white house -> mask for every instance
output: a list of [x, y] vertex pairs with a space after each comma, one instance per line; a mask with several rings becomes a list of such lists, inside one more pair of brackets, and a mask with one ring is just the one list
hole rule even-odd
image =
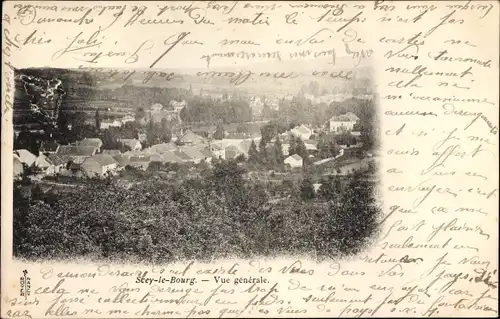
[[122, 123], [124, 124], [128, 122], [134, 122], [135, 120], [135, 118], [131, 115], [128, 115], [124, 116], [121, 120]]
[[19, 157], [15, 154], [13, 154], [13, 173], [14, 177], [18, 177], [22, 175], [24, 171], [23, 163], [21, 162]]
[[156, 103], [151, 106], [151, 111], [155, 112], [159, 112], [162, 111], [163, 107], [163, 105], [159, 103]]
[[139, 140], [137, 139], [118, 139], [118, 141], [126, 146], [129, 150], [133, 151], [142, 149], [142, 146]]
[[29, 167], [33, 165], [35, 162], [37, 158], [36, 156], [27, 150], [25, 149], [18, 149], [20, 150], [15, 150], [16, 155], [18, 155], [20, 161], [25, 164]]
[[303, 140], [308, 140], [311, 136], [313, 133], [312, 129], [311, 129], [304, 125], [300, 125], [295, 127], [290, 131], [294, 136], [299, 137]]
[[302, 167], [303, 165], [303, 161], [302, 157], [297, 154], [295, 154], [288, 157], [284, 160], [284, 163], [290, 165], [290, 167], [295, 168]]
[[100, 124], [101, 129], [107, 129], [110, 127], [118, 127], [122, 126], [122, 122], [120, 120], [116, 119], [114, 120], [102, 120]]
[[354, 127], [354, 126], [359, 120], [358, 116], [355, 114], [351, 112], [350, 112], [343, 115], [337, 116], [332, 117], [329, 121], [329, 128], [330, 132], [335, 132], [339, 133], [347, 131], [352, 131]]
[[102, 147], [103, 143], [101, 139], [97, 138], [84, 138], [84, 139], [78, 142], [77, 145], [77, 146], [86, 147], [92, 147], [96, 148], [96, 152], [100, 152], [100, 148]]
[[114, 157], [107, 155], [99, 154], [86, 158], [79, 168], [89, 176], [102, 176], [107, 173], [117, 168], [118, 162], [112, 158]]
[[213, 157], [216, 158], [226, 159], [225, 158], [225, 150], [221, 145], [217, 144], [211, 144], [208, 146], [208, 150], [209, 150], [213, 153]]

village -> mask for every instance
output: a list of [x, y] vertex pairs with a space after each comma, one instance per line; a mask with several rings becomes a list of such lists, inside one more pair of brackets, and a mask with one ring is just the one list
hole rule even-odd
[[[217, 138], [217, 126], [212, 126], [182, 130], [178, 136], [172, 136], [170, 142], [156, 144], [144, 147], [147, 138], [146, 134], [138, 134], [137, 138], [117, 139], [122, 145], [121, 149], [103, 149], [103, 141], [98, 137], [85, 138], [70, 145], [61, 145], [54, 141], [43, 141], [39, 147], [39, 154], [36, 155], [25, 149], [15, 149], [14, 154], [14, 176], [19, 179], [27, 170], [36, 179], [41, 179], [45, 176], [103, 177], [113, 175], [127, 167], [146, 171], [152, 164], [176, 163], [189, 165], [203, 162], [209, 164], [214, 160], [248, 160], [257, 145], [261, 146], [261, 135], [260, 128], [269, 122], [263, 121], [253, 123], [254, 131], [243, 133], [225, 131]], [[344, 115], [333, 117], [322, 126], [316, 126], [301, 124], [274, 136], [265, 144], [265, 148], [272, 148], [276, 140], [280, 141], [284, 167], [288, 171], [303, 168], [305, 160], [315, 166], [325, 165], [337, 160], [350, 150], [360, 148], [363, 144], [358, 140], [362, 132], [353, 130], [360, 119], [351, 112]], [[352, 138], [351, 144], [339, 144], [338, 153], [326, 158], [317, 158], [319, 151], [317, 138], [320, 133], [349, 134]], [[100, 130], [106, 130], [112, 127], [119, 127], [134, 120], [133, 116], [127, 115], [120, 119], [100, 122]], [[357, 161], [340, 166], [337, 174], [346, 175], [355, 167], [359, 169], [363, 166]], [[302, 142], [307, 152], [299, 154], [290, 149], [290, 139], [297, 139]], [[163, 117], [169, 120], [178, 116], [180, 109], [186, 105], [184, 101], [171, 112], [164, 112]], [[151, 106], [150, 114], [162, 112], [163, 106], [157, 103]]]
[[[196, 91], [192, 88], [123, 85], [115, 88], [84, 87], [76, 82], [74, 74], [64, 79], [65, 87], [51, 99], [47, 99], [46, 88], [37, 84], [19, 85], [17, 107], [14, 122], [14, 217], [15, 232], [14, 249], [17, 255], [27, 258], [63, 258], [85, 256], [92, 258], [137, 258], [156, 262], [182, 258], [224, 258], [229, 255], [268, 254], [283, 252], [328, 254], [363, 242], [365, 234], [357, 230], [371, 231], [375, 224], [378, 156], [376, 113], [372, 95], [362, 93], [363, 84], [343, 91], [336, 87], [322, 87], [313, 81], [292, 93], [227, 89], [211, 84]], [[63, 225], [52, 232], [45, 232], [37, 226], [48, 221]], [[349, 234], [350, 244], [342, 245], [345, 231]], [[221, 235], [226, 239], [222, 245], [217, 240]], [[28, 238], [21, 234], [37, 234]], [[68, 238], [60, 242], [54, 238]]]

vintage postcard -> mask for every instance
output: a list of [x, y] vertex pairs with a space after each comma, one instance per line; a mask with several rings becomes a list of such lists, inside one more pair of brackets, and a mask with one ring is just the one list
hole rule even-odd
[[498, 228], [499, 2], [489, 1], [5, 1], [2, 16], [2, 210], [1, 318], [248, 318], [305, 317], [498, 317]]

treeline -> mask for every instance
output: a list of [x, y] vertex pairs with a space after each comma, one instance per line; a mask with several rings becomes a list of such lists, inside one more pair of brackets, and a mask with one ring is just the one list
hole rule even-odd
[[[363, 250], [377, 232], [378, 212], [374, 204], [373, 185], [358, 174], [341, 191], [334, 181], [332, 187], [324, 192], [325, 201], [319, 202], [306, 195], [293, 196], [283, 201], [271, 202], [269, 186], [258, 182], [246, 182], [243, 177], [245, 171], [233, 161], [219, 162], [205, 177], [187, 180], [180, 185], [175, 185], [166, 180], [147, 179], [128, 189], [119, 186], [116, 180], [110, 179], [93, 181], [82, 188], [48, 197], [39, 195], [34, 199], [24, 199], [20, 194], [19, 188], [15, 187], [14, 220], [14, 256], [31, 259], [73, 258], [78, 257], [102, 260], [169, 262], [185, 259], [207, 260], [215, 258], [266, 256], [304, 254], [320, 259], [355, 254]], [[296, 189], [305, 194], [309, 186], [296, 185]]]
[[226, 124], [229, 123], [237, 123], [250, 122], [252, 119], [252, 110], [249, 105], [248, 101], [237, 97], [232, 98], [228, 100], [227, 95], [221, 99], [216, 99], [208, 97], [194, 96], [187, 100], [187, 106], [181, 111], [180, 115], [181, 119], [185, 122], [219, 123], [221, 121]]

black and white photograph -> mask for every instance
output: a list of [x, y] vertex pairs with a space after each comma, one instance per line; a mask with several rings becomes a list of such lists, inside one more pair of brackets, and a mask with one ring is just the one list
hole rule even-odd
[[338, 259], [359, 254], [369, 248], [379, 234], [380, 205], [379, 184], [379, 118], [370, 70], [357, 71], [358, 76], [349, 81], [333, 77], [302, 76], [296, 79], [260, 76], [244, 78], [244, 71], [236, 70], [213, 71], [173, 70], [111, 70], [32, 68], [15, 70], [14, 127], [14, 177], [13, 250], [14, 258], [33, 261], [46, 260], [73, 260], [162, 263], [190, 260], [208, 261], [229, 258], [265, 258], [303, 256], [319, 261], [329, 258]]

